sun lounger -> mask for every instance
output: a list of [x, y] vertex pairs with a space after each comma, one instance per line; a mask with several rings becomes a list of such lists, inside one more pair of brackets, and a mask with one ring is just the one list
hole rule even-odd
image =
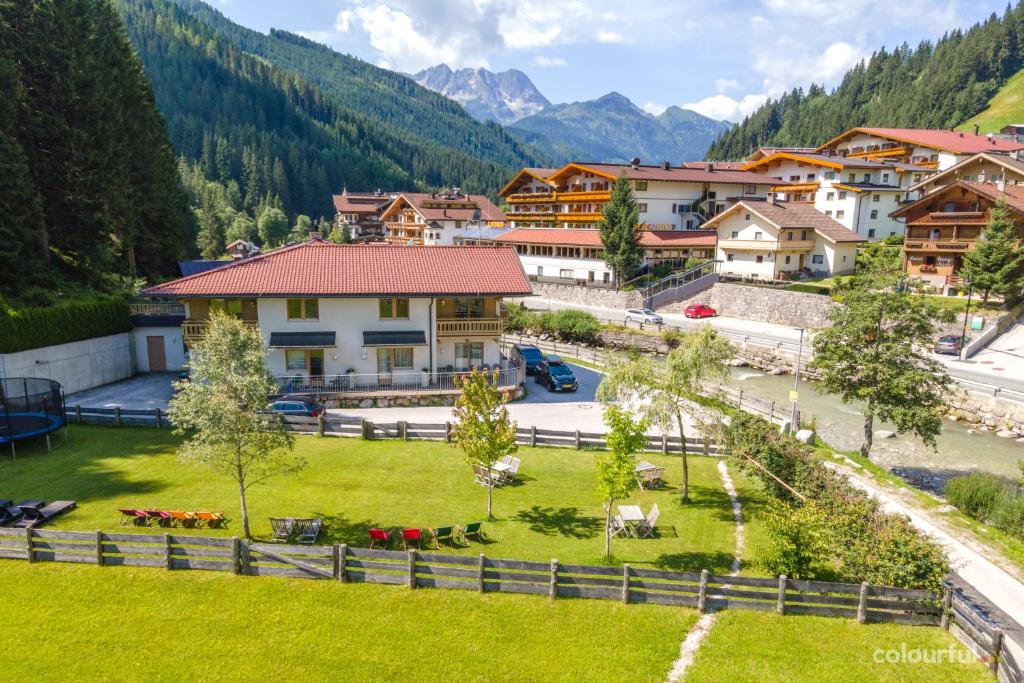
[[417, 528], [403, 528], [401, 534], [404, 549], [408, 549], [410, 545], [415, 545], [416, 549], [420, 548], [422, 537], [421, 529]]
[[270, 518], [272, 528], [273, 542], [279, 542], [286, 543], [290, 540], [294, 530], [295, 522], [294, 518]]
[[204, 524], [209, 528], [217, 528], [226, 524], [226, 518], [220, 513], [205, 511], [195, 511], [196, 525]]
[[20, 506], [24, 513], [24, 517], [14, 525], [17, 528], [33, 528], [46, 523], [55, 517], [77, 507], [75, 501], [56, 501], [44, 507], [26, 506]]
[[33, 508], [41, 508], [46, 505], [44, 500], [27, 500], [22, 501], [15, 505], [9, 505], [0, 509], [0, 526], [5, 526], [9, 527], [13, 526], [23, 518], [25, 514], [24, 508], [32, 507]]
[[482, 523], [480, 522], [472, 522], [474, 523], [469, 523], [462, 527], [457, 527], [457, 530], [462, 542], [468, 545], [468, 536], [475, 536], [478, 542], [483, 542]]
[[142, 526], [146, 525], [149, 516], [145, 511], [136, 509], [117, 509], [121, 514], [120, 526], [132, 524], [130, 525]]
[[294, 520], [298, 543], [311, 545], [315, 543], [324, 524], [320, 518], [311, 518], [309, 519], [298, 519]]
[[386, 549], [390, 541], [390, 534], [387, 530], [376, 528], [370, 528], [368, 531], [370, 542], [369, 548], [373, 548], [378, 544], [380, 544]]
[[168, 512], [171, 516], [171, 521], [172, 525], [176, 524], [182, 527], [194, 527], [197, 521], [195, 514], [191, 512], [177, 510], [173, 510]]
[[442, 527], [434, 529], [430, 529], [435, 548], [440, 548], [440, 540], [447, 540], [450, 544], [454, 545], [454, 527], [450, 526]]
[[145, 509], [141, 511], [146, 515], [147, 524], [150, 521], [154, 521], [159, 526], [170, 526], [173, 518], [169, 512], [153, 509]]

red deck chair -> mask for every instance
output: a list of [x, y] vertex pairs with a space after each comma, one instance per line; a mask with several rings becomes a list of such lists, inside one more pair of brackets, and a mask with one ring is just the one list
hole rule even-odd
[[370, 528], [368, 532], [370, 539], [370, 548], [374, 548], [377, 543], [381, 543], [384, 548], [387, 548], [390, 541], [390, 533], [384, 529], [374, 528]]
[[121, 524], [122, 526], [132, 524], [132, 525], [141, 526], [145, 525], [148, 518], [148, 516], [144, 511], [133, 509], [117, 509], [121, 514], [120, 526]]
[[146, 509], [142, 511], [148, 520], [155, 520], [159, 526], [170, 526], [172, 519], [171, 513], [165, 511], [153, 509]]
[[402, 540], [404, 549], [408, 550], [410, 544], [414, 544], [418, 550], [420, 547], [422, 536], [420, 528], [404, 528], [402, 531]]

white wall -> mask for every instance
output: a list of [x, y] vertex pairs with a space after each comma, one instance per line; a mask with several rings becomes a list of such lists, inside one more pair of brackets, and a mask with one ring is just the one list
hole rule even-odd
[[130, 377], [134, 372], [134, 362], [131, 333], [113, 335], [7, 354], [0, 354], [0, 377], [45, 377], [60, 382], [66, 395]]
[[604, 274], [608, 272], [608, 277], [612, 278], [611, 271], [603, 260], [597, 259], [581, 259], [565, 257], [528, 255], [520, 254], [519, 258], [527, 275], [542, 275], [546, 277], [560, 277], [563, 269], [572, 270], [572, 278], [585, 280], [590, 279], [589, 274], [594, 273], [593, 280], [600, 282], [604, 280]]
[[159, 336], [163, 338], [167, 371], [180, 371], [185, 369], [187, 362], [180, 325], [176, 327], [135, 327], [132, 332], [132, 340], [136, 361], [137, 372], [150, 372], [147, 337], [152, 336]]

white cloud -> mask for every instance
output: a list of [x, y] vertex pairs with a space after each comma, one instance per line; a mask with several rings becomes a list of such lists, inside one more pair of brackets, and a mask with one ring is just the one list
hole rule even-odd
[[761, 106], [769, 97], [765, 94], [748, 94], [738, 100], [723, 94], [717, 94], [692, 103], [686, 103], [681, 106], [699, 113], [712, 119], [738, 122]]
[[628, 42], [627, 38], [619, 32], [605, 29], [602, 29], [597, 32], [597, 39], [599, 43], [618, 44], [622, 44]]
[[715, 80], [715, 89], [717, 93], [725, 93], [734, 90], [739, 90], [742, 86], [736, 79], [720, 78]]
[[774, 97], [797, 85], [805, 87], [811, 83], [833, 84], [858, 62], [870, 55], [867, 51], [844, 41], [839, 41], [828, 45], [820, 54], [792, 44], [787, 45], [786, 49], [775, 49], [767, 50], [756, 56], [753, 66], [755, 71], [764, 77], [764, 90]]
[[662, 114], [668, 107], [665, 105], [649, 101], [640, 106], [640, 108], [654, 116]]
[[541, 55], [536, 55], [533, 60], [534, 65], [545, 68], [550, 67], [564, 67], [568, 65], [565, 59], [556, 57], [555, 58], [551, 58]]

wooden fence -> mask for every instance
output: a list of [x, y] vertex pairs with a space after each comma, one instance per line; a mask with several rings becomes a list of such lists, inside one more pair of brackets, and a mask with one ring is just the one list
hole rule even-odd
[[[891, 622], [905, 624], [938, 624], [946, 620], [939, 596], [919, 590], [779, 578], [739, 577], [623, 566], [615, 567], [504, 559], [413, 550], [401, 551], [350, 547], [346, 545], [314, 546], [250, 543], [240, 539], [158, 534], [61, 531], [0, 528], [0, 558], [123, 566], [155, 567], [170, 570], [210, 570], [257, 576], [276, 576], [399, 585], [411, 588], [443, 588], [543, 595], [553, 598], [587, 598], [691, 607], [700, 611], [738, 609], [851, 618], [863, 622]], [[961, 619], [953, 607], [952, 617]]]
[[1005, 683], [1021, 683], [1024, 679], [1024, 670], [1020, 667], [1024, 660], [1024, 648], [1013, 639], [1005, 637], [1004, 631], [992, 621], [966, 597], [957, 590], [948, 589], [944, 597], [943, 617], [940, 623], [943, 628], [949, 631], [983, 661], [998, 678]]

